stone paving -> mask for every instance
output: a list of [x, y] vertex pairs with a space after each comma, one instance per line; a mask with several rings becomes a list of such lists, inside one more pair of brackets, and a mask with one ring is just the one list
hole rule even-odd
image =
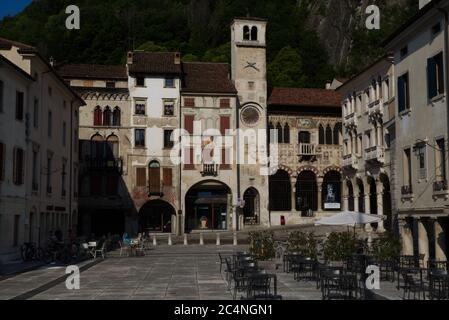
[[[187, 300], [232, 300], [232, 295], [228, 288], [224, 273], [220, 273], [220, 266], [217, 252], [230, 255], [235, 251], [247, 250], [247, 246], [208, 246], [158, 246], [143, 257], [120, 257], [118, 252], [110, 253], [107, 259], [85, 271], [81, 272], [81, 289], [72, 291], [67, 290], [63, 281], [30, 296], [29, 299], [38, 300]], [[51, 268], [43, 268], [0, 281], [0, 299], [9, 299], [19, 296], [36, 288], [40, 287], [65, 275], [65, 268], [55, 267]], [[321, 300], [321, 291], [317, 290], [315, 282], [298, 282], [293, 279], [293, 274], [286, 274], [278, 270], [278, 294], [282, 296], [284, 300]], [[394, 289], [394, 284], [383, 284], [385, 298], [394, 299], [400, 299], [400, 292]]]

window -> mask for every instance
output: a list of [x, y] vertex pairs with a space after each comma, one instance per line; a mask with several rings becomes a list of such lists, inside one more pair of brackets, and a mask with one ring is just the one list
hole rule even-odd
[[185, 107], [195, 107], [195, 98], [184, 98], [184, 103]]
[[50, 139], [52, 135], [52, 111], [48, 111], [48, 123], [47, 134]]
[[20, 215], [14, 215], [14, 221], [13, 238], [13, 247], [17, 247], [19, 244], [19, 240], [20, 222]]
[[97, 106], [94, 111], [94, 126], [101, 126], [102, 124], [102, 120], [103, 116], [102, 111], [100, 107], [101, 106]]
[[0, 81], [0, 112], [3, 112], [4, 100], [4, 82], [2, 81]]
[[39, 101], [36, 97], [34, 100], [33, 113], [33, 124], [35, 128], [38, 128], [39, 120]]
[[39, 172], [38, 171], [38, 151], [34, 150], [33, 149], [32, 162], [32, 190], [34, 191], [38, 191]]
[[146, 101], [144, 100], [136, 100], [135, 103], [135, 115], [145, 115], [146, 113]]
[[78, 170], [76, 166], [73, 171], [73, 183], [74, 197], [77, 198], [78, 196], [78, 190], [79, 186], [78, 181]]
[[193, 135], [194, 127], [194, 116], [192, 115], [185, 115], [185, 130], [191, 135]]
[[253, 41], [257, 41], [258, 39], [258, 28], [254, 26], [253, 26], [251, 30], [251, 40]]
[[277, 123], [276, 127], [277, 135], [278, 140], [277, 141], [279, 144], [283, 142], [283, 129], [280, 123]]
[[184, 149], [184, 169], [187, 170], [193, 170], [195, 169], [194, 152], [194, 148], [188, 148]]
[[230, 108], [230, 99], [220, 99], [220, 108]]
[[290, 144], [290, 128], [288, 124], [285, 124], [284, 128], [283, 137], [283, 142], [288, 144], [289, 142]]
[[404, 47], [400, 49], [400, 57], [403, 58], [408, 55], [408, 46], [404, 46]]
[[398, 101], [399, 113], [403, 112], [410, 109], [410, 97], [409, 78], [408, 73], [406, 73], [398, 78]]
[[150, 195], [160, 195], [161, 191], [161, 176], [160, 178], [161, 173], [160, 166], [159, 162], [155, 161], [151, 161], [149, 165], [149, 191]]
[[371, 139], [371, 132], [372, 131], [366, 133], [366, 144], [365, 149], [369, 149], [370, 148], [372, 144]]
[[340, 145], [340, 137], [342, 130], [342, 125], [341, 123], [337, 123], [334, 127], [333, 136], [333, 141], [334, 145]]
[[250, 40], [250, 30], [249, 26], [244, 26], [243, 31], [243, 40]]
[[323, 125], [320, 124], [319, 127], [319, 143], [320, 145], [324, 145], [325, 143], [325, 131]]
[[436, 151], [436, 161], [435, 165], [436, 171], [436, 181], [439, 182], [445, 182], [447, 181], [446, 168], [446, 154], [445, 139], [440, 139], [436, 141], [437, 148]]
[[109, 136], [106, 141], [106, 159], [111, 160], [118, 159], [119, 157], [119, 138], [115, 135], [113, 134]]
[[22, 121], [24, 116], [24, 93], [19, 91], [17, 91], [16, 94], [16, 120]]
[[249, 81], [248, 84], [248, 90], [254, 90], [255, 86], [255, 82], [253, 81]]
[[172, 186], [172, 179], [173, 181], [172, 174], [172, 168], [163, 168], [163, 185], [166, 186]]
[[172, 139], [173, 130], [164, 130], [164, 148], [169, 149], [173, 148], [174, 144], [174, 140], [173, 142]]
[[74, 130], [73, 141], [73, 147], [75, 152], [78, 152], [79, 145], [78, 140], [78, 130], [76, 129]]
[[326, 129], [326, 143], [327, 145], [331, 145], [333, 142], [333, 133], [332, 129], [330, 125], [328, 125]]
[[48, 155], [47, 160], [47, 179], [46, 183], [47, 189], [47, 193], [50, 194], [52, 193], [52, 186], [51, 182], [52, 174], [52, 156], [50, 155]]
[[136, 168], [136, 186], [139, 187], [145, 187], [147, 182], [146, 181], [146, 168]]
[[383, 94], [385, 99], [383, 100], [388, 101], [390, 98], [390, 86], [389, 79], [385, 79], [384, 84], [384, 94]]
[[113, 113], [112, 125], [117, 127], [120, 126], [121, 126], [121, 111], [119, 107], [115, 107]]
[[220, 129], [221, 135], [225, 136], [227, 132], [230, 128], [230, 117], [226, 116], [221, 116], [220, 119]]
[[63, 122], [62, 127], [62, 144], [65, 148], [66, 144], [66, 139], [67, 127], [66, 122]]
[[165, 87], [168, 88], [175, 88], [175, 80], [172, 78], [166, 78], [165, 81]]
[[413, 186], [412, 185], [411, 157], [411, 152], [410, 148], [408, 148], [404, 150], [404, 161], [403, 165], [404, 169], [404, 186], [409, 187]]
[[107, 127], [112, 125], [112, 114], [111, 110], [109, 106], [106, 106], [103, 113], [103, 126]]
[[2, 181], [4, 180], [5, 162], [6, 155], [5, 154], [5, 144], [1, 143], [0, 144], [0, 181]]
[[432, 25], [431, 32], [432, 36], [435, 36], [441, 32], [441, 24], [440, 22], [438, 23], [433, 26]]
[[65, 160], [64, 159], [62, 163], [61, 178], [61, 196], [64, 197], [66, 196], [66, 169], [67, 165]]
[[418, 163], [418, 176], [420, 180], [425, 179], [427, 178], [426, 161], [426, 145], [422, 144], [416, 147], [416, 152]]
[[14, 152], [13, 167], [13, 181], [15, 185], [23, 185], [24, 181], [24, 152], [23, 150], [19, 148], [15, 148]]
[[145, 147], [145, 129], [136, 129], [135, 132], [135, 147]]
[[428, 59], [427, 64], [427, 78], [428, 96], [429, 100], [439, 95], [443, 94], [445, 90], [444, 87], [444, 80], [443, 61], [443, 57], [442, 53], [440, 53], [433, 57]]
[[136, 80], [136, 86], [139, 87], [144, 87], [145, 85], [145, 78], [143, 77], [137, 77]]
[[165, 101], [164, 104], [164, 116], [174, 116], [175, 111], [174, 102], [172, 101]]
[[114, 88], [116, 87], [116, 83], [113, 81], [107, 81], [106, 83], [106, 87], [109, 88]]
[[276, 174], [269, 177], [269, 206], [271, 211], [291, 211], [292, 207], [291, 195], [292, 197], [290, 177], [286, 171], [280, 170]]
[[106, 195], [111, 196], [116, 196], [118, 193], [118, 181], [119, 177], [116, 175], [108, 175], [106, 178]]

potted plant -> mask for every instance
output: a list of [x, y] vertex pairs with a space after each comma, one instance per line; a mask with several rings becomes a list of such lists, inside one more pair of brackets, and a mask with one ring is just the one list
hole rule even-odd
[[275, 256], [274, 236], [273, 232], [269, 231], [260, 231], [258, 232], [252, 232], [249, 234], [250, 250], [251, 254], [258, 263], [259, 267], [260, 267], [266, 270], [274, 271], [276, 268], [276, 264], [274, 260]]
[[327, 239], [324, 244], [324, 255], [327, 261], [332, 264], [340, 264], [356, 252], [357, 246], [357, 241], [350, 232], [346, 232], [340, 233], [332, 232]]

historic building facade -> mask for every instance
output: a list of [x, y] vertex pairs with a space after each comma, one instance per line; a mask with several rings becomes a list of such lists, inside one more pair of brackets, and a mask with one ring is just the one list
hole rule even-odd
[[51, 231], [59, 229], [67, 235], [67, 231], [74, 225], [78, 211], [76, 178], [78, 174], [78, 125], [79, 109], [84, 103], [81, 99], [59, 76], [48, 62], [40, 56], [36, 49], [30, 46], [0, 38], [0, 260], [16, 259], [20, 254], [20, 246], [25, 242], [34, 242], [40, 245], [45, 243]]
[[268, 103], [268, 126], [270, 133], [270, 144], [277, 144], [279, 159], [278, 164], [279, 170], [269, 177], [269, 206], [272, 225], [313, 223], [315, 219], [334, 213], [342, 209], [341, 164], [341, 152], [342, 131], [340, 99], [339, 94], [332, 90], [319, 89], [274, 88], [270, 92]]
[[394, 184], [391, 180], [394, 176], [394, 151], [390, 141], [394, 141], [394, 114], [395, 110], [394, 77], [392, 61], [392, 57], [384, 57], [337, 88], [343, 98], [342, 102], [344, 131], [343, 138], [343, 145], [344, 203], [347, 210], [385, 216], [386, 220], [372, 227], [381, 232], [385, 229], [392, 231], [393, 225], [392, 194], [394, 194]]
[[448, 250], [449, 214], [448, 203], [449, 195], [447, 179], [448, 166], [447, 159], [449, 122], [448, 73], [449, 0], [434, 0], [427, 4], [424, 0], [420, 12], [391, 36], [385, 43], [386, 49], [393, 53], [396, 91], [396, 132], [395, 151], [397, 160], [394, 166], [396, 175], [395, 180], [396, 188], [395, 192], [400, 230], [404, 245], [404, 253], [424, 256], [425, 261], [430, 259], [447, 260]]

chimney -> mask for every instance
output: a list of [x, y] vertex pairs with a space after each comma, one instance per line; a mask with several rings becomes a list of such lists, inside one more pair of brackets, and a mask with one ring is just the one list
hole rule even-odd
[[133, 64], [133, 52], [131, 51], [129, 51], [127, 55], [127, 64], [129, 65]]
[[326, 84], [325, 89], [327, 90], [331, 90], [332, 82], [330, 81], [329, 80]]
[[175, 53], [174, 63], [175, 65], [179, 65], [181, 62], [181, 54], [178, 52]]
[[53, 57], [54, 56], [51, 56], [49, 62], [52, 67], [54, 67], [55, 63], [55, 61]]
[[424, 7], [429, 3], [432, 1], [430, 0], [419, 0], [419, 8], [420, 10]]

